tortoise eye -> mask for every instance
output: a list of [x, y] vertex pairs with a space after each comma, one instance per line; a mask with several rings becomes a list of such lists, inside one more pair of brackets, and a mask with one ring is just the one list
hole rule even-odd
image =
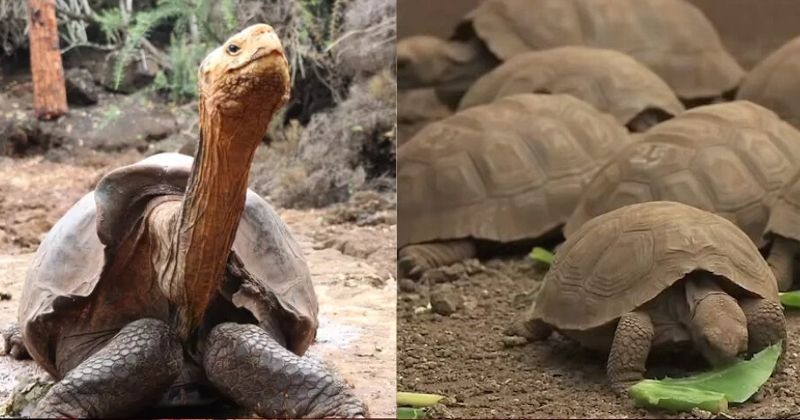
[[235, 44], [229, 44], [227, 48], [227, 51], [231, 54], [235, 54], [240, 51], [240, 47]]

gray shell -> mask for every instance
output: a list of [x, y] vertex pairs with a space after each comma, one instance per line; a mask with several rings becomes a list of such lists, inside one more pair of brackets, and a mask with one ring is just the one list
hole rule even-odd
[[[144, 205], [154, 198], [183, 193], [191, 170], [192, 157], [173, 153], [166, 153], [152, 156], [137, 163], [112, 171], [100, 181], [96, 190], [85, 195], [56, 223], [39, 246], [27, 275], [20, 302], [18, 317], [27, 348], [34, 359], [51, 372], [55, 372], [54, 353], [59, 350], [52, 347], [50, 338], [58, 334], [60, 325], [70, 322], [70, 317], [62, 316], [65, 310], [84, 306], [98, 286], [114, 287], [113, 279], [105, 279], [103, 275], [114, 256], [114, 247], [141, 219]], [[280, 303], [284, 322], [281, 326], [288, 339], [290, 350], [302, 355], [314, 339], [317, 327], [318, 304], [309, 272], [300, 248], [270, 205], [255, 193], [248, 189], [245, 207], [232, 249], [253, 282], [261, 286]], [[252, 304], [246, 295], [239, 299], [235, 294], [233, 299], [246, 309]], [[253, 313], [256, 320], [263, 314]]]

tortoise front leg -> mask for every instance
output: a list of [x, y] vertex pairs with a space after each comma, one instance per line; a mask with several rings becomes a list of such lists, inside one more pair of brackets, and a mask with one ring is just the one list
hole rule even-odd
[[31, 417], [36, 418], [51, 417], [64, 418], [106, 417], [132, 414], [149, 404], [157, 402], [159, 398], [169, 387], [178, 375], [183, 359], [180, 347], [164, 322], [153, 319], [141, 319], [126, 325], [100, 350], [71, 370], [51, 388], [38, 404]]
[[349, 417], [364, 417], [367, 413], [367, 407], [351, 393], [345, 384], [319, 361], [308, 357], [300, 357], [285, 348], [268, 333], [258, 326], [249, 324], [222, 323], [214, 327], [207, 337], [202, 357], [202, 362], [208, 378], [217, 389], [243, 407], [253, 410], [262, 417]]
[[0, 335], [3, 337], [4, 343], [3, 355], [9, 355], [13, 358], [19, 360], [30, 358], [30, 356], [24, 344], [22, 335], [19, 326], [15, 324], [13, 324], [0, 332]]
[[649, 315], [644, 312], [634, 311], [622, 316], [617, 326], [607, 364], [607, 374], [613, 391], [618, 395], [625, 395], [630, 386], [643, 379], [646, 371], [646, 363], [654, 335], [654, 328]]
[[739, 303], [745, 315], [747, 321], [748, 337], [749, 344], [747, 349], [751, 353], [756, 353], [777, 342], [783, 340], [782, 351], [785, 352], [787, 345], [786, 337], [787, 337], [785, 317], [781, 305], [778, 303], [767, 299], [759, 298], [751, 298], [747, 299], [742, 299]]
[[475, 244], [472, 240], [453, 240], [453, 241], [408, 245], [399, 250], [398, 267], [400, 277], [419, 278], [424, 272], [434, 268], [449, 265], [467, 259], [477, 257], [477, 250]]
[[779, 236], [775, 236], [773, 241], [767, 261], [773, 271], [777, 281], [779, 291], [785, 291], [790, 290], [793, 284], [795, 265], [795, 258], [797, 254], [798, 246], [796, 242], [787, 238]]

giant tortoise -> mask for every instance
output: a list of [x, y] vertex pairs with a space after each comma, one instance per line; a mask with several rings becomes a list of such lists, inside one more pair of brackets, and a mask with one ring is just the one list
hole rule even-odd
[[572, 95], [615, 117], [619, 123], [636, 132], [646, 131], [651, 126], [681, 113], [684, 109], [682, 104], [662, 79], [646, 67], [628, 55], [613, 50], [576, 46], [567, 46], [516, 55], [473, 83], [462, 98], [458, 108], [462, 109], [490, 102], [497, 98], [520, 93], [560, 93]]
[[731, 103], [708, 105], [692, 109], [671, 120], [661, 123], [642, 135], [639, 142], [623, 150], [597, 174], [587, 187], [564, 229], [567, 239], [594, 217], [629, 204], [663, 200], [681, 202], [722, 216], [737, 224], [761, 249], [769, 244], [761, 238], [769, 216], [770, 207], [783, 186], [800, 166], [800, 132], [778, 118], [773, 112], [747, 101], [736, 101]]
[[800, 36], [791, 40], [765, 58], [746, 75], [737, 92], [737, 99], [748, 100], [769, 108], [782, 118], [794, 126], [800, 129], [800, 81], [797, 76], [800, 72]]
[[689, 107], [732, 95], [744, 75], [743, 69], [724, 48], [714, 27], [698, 8], [684, 0], [485, 0], [468, 13], [449, 41], [426, 36], [407, 37], [398, 43], [398, 84], [403, 88], [434, 87], [447, 94], [442, 97], [456, 99], [476, 79], [499, 63], [524, 52], [569, 45], [579, 45], [617, 50], [632, 56], [659, 75]]
[[40, 245], [26, 278], [19, 309], [19, 329], [6, 335], [16, 356], [26, 352], [58, 381], [37, 404], [33, 417], [97, 417], [128, 416], [156, 402], [174, 386], [195, 382], [207, 386], [260, 416], [364, 416], [367, 408], [320, 362], [302, 356], [316, 336], [318, 305], [303, 254], [274, 210], [247, 187], [250, 163], [274, 112], [289, 99], [289, 67], [280, 41], [271, 27], [262, 23], [243, 29], [205, 57], [198, 74], [201, 138], [195, 161], [186, 155], [160, 154], [110, 172], [57, 222]]
[[659, 201], [626, 206], [592, 219], [567, 239], [558, 251], [533, 304], [524, 315], [507, 329], [506, 333], [525, 336], [531, 341], [546, 339], [554, 329], [590, 349], [608, 353], [607, 371], [612, 390], [623, 394], [630, 385], [644, 378], [648, 355], [652, 352], [696, 350], [712, 365], [725, 365], [744, 353], [754, 353], [786, 337], [786, 326], [773, 274], [747, 235], [726, 219], [681, 203]]
[[480, 246], [547, 238], [558, 233], [592, 175], [619, 150], [633, 141], [627, 131], [610, 116], [569, 95], [547, 95], [523, 94], [502, 98], [492, 103], [467, 109], [426, 127], [398, 150], [398, 222], [399, 272], [405, 276], [414, 277], [431, 268], [476, 256]]

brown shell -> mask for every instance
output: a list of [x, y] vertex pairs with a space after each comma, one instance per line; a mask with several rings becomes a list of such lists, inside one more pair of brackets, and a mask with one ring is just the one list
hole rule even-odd
[[772, 234], [779, 235], [796, 241], [800, 241], [800, 170], [792, 179], [788, 181], [771, 208], [769, 219], [765, 231], [765, 238]]
[[506, 97], [487, 105], [470, 108], [426, 127], [409, 142], [398, 149], [398, 216], [402, 229], [398, 230], [398, 245], [470, 237], [504, 242], [527, 238], [534, 238], [562, 225], [576, 203], [584, 186], [595, 172], [620, 149], [632, 141], [626, 131], [610, 116], [571, 96], [525, 94]]
[[673, 119], [657, 125], [644, 134], [639, 142], [624, 150], [598, 173], [589, 185], [564, 229], [565, 236], [570, 237], [584, 224], [594, 217], [629, 204], [661, 200], [681, 202], [723, 216], [738, 225], [759, 246], [763, 245], [762, 236], [769, 214], [769, 207], [787, 180], [794, 174], [800, 160], [800, 133], [767, 109], [746, 101], [737, 101], [694, 108]]
[[687, 99], [718, 96], [737, 87], [745, 72], [723, 46], [713, 26], [698, 8], [683, 0], [485, 0], [467, 16], [477, 34], [501, 60], [507, 60], [516, 55], [531, 50], [540, 50], [566, 45], [580, 45], [618, 50], [632, 56], [655, 72], [670, 85], [679, 97]]
[[788, 42], [772, 53], [749, 72], [744, 79], [737, 93], [737, 98], [751, 101], [769, 108], [795, 127], [800, 128], [800, 81], [797, 77], [800, 73], [800, 36]]
[[525, 53], [515, 56], [475, 82], [462, 98], [459, 108], [463, 109], [490, 102], [498, 98], [515, 94], [540, 92], [570, 94], [615, 117], [620, 124], [625, 125], [646, 109], [657, 109], [672, 116], [677, 115], [685, 109], [667, 84], [649, 69], [629, 56], [613, 50], [575, 46], [568, 46]]
[[[54, 225], [39, 247], [27, 275], [20, 301], [18, 316], [27, 348], [35, 359], [51, 372], [55, 371], [53, 359], [56, 350], [48, 337], [58, 334], [61, 324], [70, 322], [71, 318], [64, 315], [64, 310], [84, 306], [97, 286], [114, 287], [114, 279], [101, 280], [114, 252], [113, 243], [119, 242], [140, 218], [144, 203], [166, 194], [182, 194], [191, 170], [192, 157], [173, 153], [165, 153], [152, 156], [135, 164], [112, 171], [101, 180], [96, 190], [85, 195]], [[302, 354], [312, 342], [318, 325], [318, 304], [309, 272], [300, 248], [270, 205], [256, 194], [248, 190], [245, 207], [232, 249], [251, 278], [273, 295], [280, 304], [286, 323], [282, 326], [291, 350]], [[243, 293], [241, 297], [235, 294], [233, 299], [249, 310], [251, 294]], [[263, 314], [252, 313], [256, 319]]]
[[713, 214], [679, 203], [660, 201], [626, 206], [598, 217], [585, 224], [562, 244], [547, 274], [530, 315], [560, 329], [583, 331], [609, 323], [649, 301], [690, 272], [702, 270], [722, 276], [748, 292], [778, 302], [777, 284], [771, 270], [747, 235], [727, 220]]
[[438, 99], [434, 88], [420, 88], [422, 89], [398, 90], [397, 99], [398, 145], [402, 145], [412, 138], [416, 133], [430, 123], [437, 121], [452, 115], [453, 111]]

